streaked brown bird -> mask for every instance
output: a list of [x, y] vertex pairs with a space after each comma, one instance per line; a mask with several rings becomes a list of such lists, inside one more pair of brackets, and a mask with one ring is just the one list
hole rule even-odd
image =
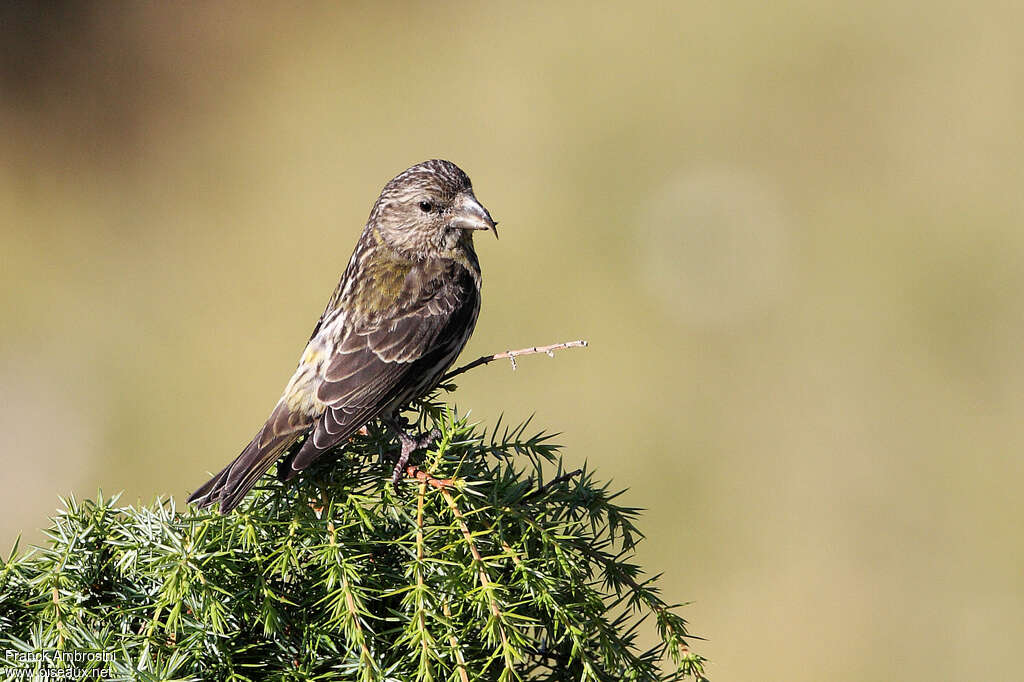
[[404, 405], [432, 390], [463, 349], [473, 331], [480, 308], [481, 271], [473, 243], [474, 230], [492, 230], [497, 238], [496, 223], [474, 195], [469, 177], [452, 162], [431, 159], [405, 170], [386, 184], [375, 204], [342, 278], [315, 327], [296, 370], [265, 424], [235, 460], [192, 494], [189, 501], [203, 507], [217, 503], [223, 513], [233, 509], [277, 460], [279, 478], [287, 481], [327, 451], [343, 443], [370, 421], [380, 417], [398, 436], [402, 450], [394, 472], [396, 482], [413, 450], [429, 445], [431, 436], [407, 434], [397, 418]]

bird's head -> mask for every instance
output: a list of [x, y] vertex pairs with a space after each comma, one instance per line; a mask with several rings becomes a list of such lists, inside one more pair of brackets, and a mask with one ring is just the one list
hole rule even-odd
[[497, 238], [496, 222], [474, 195], [470, 179], [459, 167], [448, 161], [435, 159], [418, 164], [402, 172], [385, 185], [371, 213], [368, 228], [373, 229], [389, 246], [403, 253], [418, 256], [442, 256], [460, 248], [471, 248], [473, 230], [492, 230]]

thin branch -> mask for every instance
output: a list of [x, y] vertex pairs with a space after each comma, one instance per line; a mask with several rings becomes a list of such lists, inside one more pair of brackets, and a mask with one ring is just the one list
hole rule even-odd
[[[469, 682], [465, 660], [462, 651], [462, 647], [453, 632], [449, 632], [449, 643], [455, 653], [458, 670], [461, 682]], [[445, 617], [450, 623], [452, 620], [452, 615], [448, 604], [447, 597], [442, 602], [442, 607]]]
[[465, 540], [478, 567], [478, 576], [481, 586], [487, 595], [492, 613], [495, 619], [497, 628], [501, 638], [503, 649], [507, 651], [508, 643], [503, 624], [503, 616], [491, 587], [491, 582], [486, 569], [486, 564], [475, 543], [472, 534], [458, 505], [446, 487], [441, 487], [440, 491], [458, 522]]
[[431, 677], [430, 658], [430, 645], [434, 640], [429, 634], [423, 606], [423, 593], [425, 589], [425, 582], [423, 577], [424, 547], [423, 515], [424, 509], [424, 500], [427, 487], [427, 483], [424, 479], [420, 484], [417, 499], [416, 537], [417, 559], [415, 566], [415, 572], [418, 590], [415, 595], [417, 619], [420, 631], [421, 657], [422, 664], [426, 666], [427, 677]]
[[405, 472], [407, 478], [413, 478], [425, 484], [428, 484], [435, 488], [457, 488], [459, 485], [457, 479], [451, 478], [443, 479], [437, 478], [415, 465], [408, 465]]
[[520, 502], [526, 501], [541, 496], [546, 492], [555, 486], [561, 483], [583, 474], [583, 469], [577, 469], [559, 476], [521, 498]]
[[[361, 605], [357, 605], [349, 583], [347, 571], [341, 570], [341, 590], [344, 594], [347, 607], [354, 626], [353, 638], [359, 645], [361, 649], [361, 663], [368, 671], [372, 679], [376, 679], [376, 664], [367, 645], [360, 618]], [[333, 547], [337, 546], [337, 534], [333, 521], [328, 521], [328, 528], [330, 535], [330, 545]]]
[[481, 365], [485, 365], [495, 360], [507, 359], [511, 361], [513, 372], [517, 367], [516, 358], [523, 355], [544, 353], [550, 357], [554, 357], [554, 351], [577, 347], [585, 347], [589, 345], [587, 340], [578, 340], [542, 346], [538, 346], [516, 350], [510, 350], [482, 357], [447, 373], [440, 379], [441, 384], [461, 374]]

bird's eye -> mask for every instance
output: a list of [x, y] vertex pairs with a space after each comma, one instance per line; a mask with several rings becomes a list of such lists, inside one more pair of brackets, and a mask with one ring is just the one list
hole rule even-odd
[[427, 213], [431, 212], [433, 209], [433, 204], [428, 201], [422, 201], [419, 203], [419, 207], [422, 212]]

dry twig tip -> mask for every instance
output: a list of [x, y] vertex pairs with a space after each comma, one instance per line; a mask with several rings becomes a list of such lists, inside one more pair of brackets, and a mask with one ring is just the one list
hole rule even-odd
[[586, 347], [590, 344], [585, 340], [570, 341], [543, 346], [538, 346], [516, 350], [509, 350], [491, 355], [483, 356], [474, 361], [449, 372], [442, 377], [441, 383], [449, 380], [480, 365], [484, 365], [499, 359], [510, 359], [513, 371], [517, 369], [516, 358], [520, 356], [541, 353], [546, 354], [550, 357], [554, 357], [554, 351], [559, 350], [580, 347]]

